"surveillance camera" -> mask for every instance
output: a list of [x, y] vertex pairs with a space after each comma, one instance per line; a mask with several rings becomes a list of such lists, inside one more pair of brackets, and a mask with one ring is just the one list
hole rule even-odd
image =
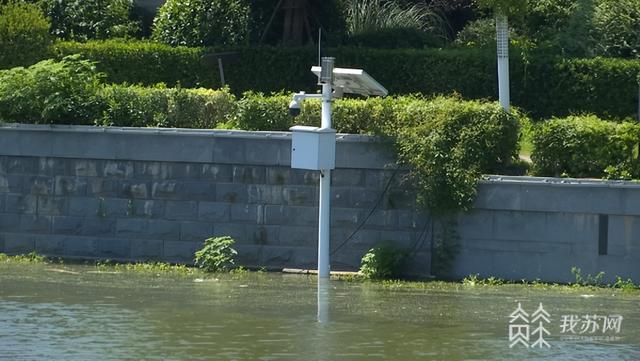
[[289, 105], [289, 114], [294, 117], [300, 115], [301, 111], [300, 103], [295, 99], [291, 101]]

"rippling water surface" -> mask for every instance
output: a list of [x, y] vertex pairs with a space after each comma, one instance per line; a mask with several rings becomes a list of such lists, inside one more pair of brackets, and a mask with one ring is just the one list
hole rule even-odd
[[[63, 266], [75, 273], [63, 273], [46, 266], [0, 266], [0, 359], [19, 360], [384, 360], [640, 360], [640, 297], [638, 293], [602, 291], [576, 292], [537, 290], [518, 286], [484, 287], [455, 286], [426, 289], [384, 287], [380, 285], [332, 281], [326, 293], [327, 305], [319, 304], [316, 279], [311, 277], [274, 274], [256, 274], [200, 280], [187, 277], [154, 276], [131, 273], [108, 274], [92, 272], [95, 268], [79, 266]], [[519, 301], [528, 312], [534, 311], [541, 302], [551, 318], [547, 340], [552, 347], [543, 349], [509, 348], [508, 331], [509, 317]], [[583, 333], [578, 341], [561, 338], [561, 315], [623, 315], [620, 333]], [[318, 322], [318, 307], [323, 322]]]

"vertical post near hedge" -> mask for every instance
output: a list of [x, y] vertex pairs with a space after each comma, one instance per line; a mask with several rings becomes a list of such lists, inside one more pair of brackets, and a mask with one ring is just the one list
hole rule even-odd
[[509, 32], [507, 16], [500, 13], [496, 17], [496, 28], [497, 50], [498, 83], [499, 99], [501, 105], [506, 111], [510, 111], [509, 66]]

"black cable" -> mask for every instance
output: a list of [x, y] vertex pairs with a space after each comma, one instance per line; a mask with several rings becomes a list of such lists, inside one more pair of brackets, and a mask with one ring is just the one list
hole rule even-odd
[[330, 255], [333, 255], [351, 240], [362, 228], [373, 214], [382, 201], [385, 195], [389, 189], [392, 182], [400, 167], [401, 166], [396, 166], [383, 191], [374, 206], [369, 213], [363, 220], [349, 236], [338, 246], [332, 251]]

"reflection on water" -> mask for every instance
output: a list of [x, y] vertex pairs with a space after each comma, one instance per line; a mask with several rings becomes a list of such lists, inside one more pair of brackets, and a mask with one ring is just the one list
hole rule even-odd
[[[392, 289], [373, 284], [338, 282], [318, 284], [316, 278], [275, 274], [251, 275], [237, 279], [228, 277], [200, 282], [185, 278], [163, 278], [126, 274], [89, 274], [86, 268], [74, 267], [79, 275], [50, 272], [41, 267], [1, 266], [0, 271], [0, 359], [31, 360], [124, 360], [128, 359], [163, 360], [209, 359], [218, 360], [512, 360], [640, 360], [639, 295], [598, 291], [591, 297], [582, 297], [579, 293], [545, 292], [517, 287], [432, 289]], [[508, 317], [518, 301], [530, 309], [541, 302], [552, 315], [550, 349], [508, 349]], [[564, 341], [560, 339], [560, 314], [623, 314], [624, 320], [619, 342]]]

